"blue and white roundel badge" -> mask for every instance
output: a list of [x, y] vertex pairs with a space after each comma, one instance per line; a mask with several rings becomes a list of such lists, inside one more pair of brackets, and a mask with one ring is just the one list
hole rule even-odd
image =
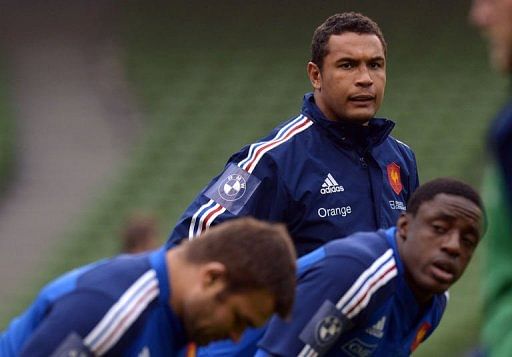
[[218, 179], [205, 191], [204, 195], [223, 207], [232, 214], [238, 215], [258, 187], [261, 182], [258, 177], [247, 172], [233, 163], [230, 163], [229, 165]]
[[238, 174], [230, 174], [225, 180], [219, 184], [218, 188], [218, 192], [222, 199], [229, 201], [235, 201], [243, 197], [245, 193], [246, 189], [246, 183], [245, 178]]
[[322, 345], [330, 344], [334, 339], [335, 341], [342, 330], [342, 323], [338, 317], [334, 316], [327, 316], [322, 320], [318, 323], [316, 331], [317, 342]]

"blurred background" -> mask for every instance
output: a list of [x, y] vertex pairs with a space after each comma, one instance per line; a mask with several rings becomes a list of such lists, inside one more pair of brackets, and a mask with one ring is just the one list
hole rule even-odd
[[[0, 330], [34, 298], [34, 294], [52, 277], [76, 266], [120, 252], [127, 218], [137, 212], [149, 217], [159, 244], [164, 242], [174, 223], [199, 190], [220, 171], [230, 154], [266, 134], [273, 127], [299, 112], [303, 94], [311, 89], [305, 73], [313, 30], [330, 14], [351, 10], [363, 12], [380, 24], [388, 44], [388, 81], [384, 103], [379, 115], [397, 121], [394, 136], [412, 146], [417, 156], [421, 182], [439, 176], [456, 176], [479, 187], [486, 158], [483, 142], [487, 125], [504, 98], [506, 81], [490, 71], [484, 43], [467, 23], [469, 1], [398, 0], [308, 1], [144, 1], [25, 1], [21, 4], [13, 0], [0, 3]], [[486, 249], [483, 245], [462, 280], [451, 291], [451, 301], [440, 327], [414, 356], [461, 356], [477, 346], [481, 314], [479, 274]]]

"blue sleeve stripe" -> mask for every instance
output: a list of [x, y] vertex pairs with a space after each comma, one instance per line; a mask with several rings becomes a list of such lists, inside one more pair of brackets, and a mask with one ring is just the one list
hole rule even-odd
[[297, 122], [292, 126], [285, 131], [282, 136], [269, 141], [260, 146], [251, 156], [243, 160], [243, 163], [238, 163], [240, 167], [249, 173], [252, 173], [257, 164], [265, 153], [282, 144], [290, 139], [297, 134], [305, 130], [310, 127], [314, 123], [310, 119], [301, 115], [293, 122]]
[[[194, 216], [195, 218], [192, 219], [191, 225], [189, 231], [189, 238], [193, 238], [199, 236], [204, 230], [208, 229], [214, 220], [220, 215], [226, 211], [226, 208], [212, 200], [210, 200], [207, 204], [202, 206]], [[197, 228], [195, 226], [197, 220]], [[199, 220], [196, 218], [200, 217]]]
[[199, 235], [195, 232], [199, 229], [196, 229], [196, 224], [198, 216], [200, 215], [215, 203], [211, 198], [208, 202], [203, 205], [196, 211], [192, 217], [191, 222], [189, 228], [189, 233], [188, 238], [191, 239]]
[[292, 120], [287, 124], [281, 128], [278, 132], [275, 137], [270, 140], [254, 143], [250, 145], [249, 150], [247, 157], [239, 162], [238, 166], [242, 168], [243, 168], [245, 164], [254, 158], [254, 151], [261, 146], [269, 142], [276, 141], [282, 138], [285, 133], [288, 132], [289, 128], [295, 124], [295, 123], [303, 118], [302, 114], [296, 118]]
[[90, 348], [95, 355], [102, 355], [115, 345], [126, 331], [130, 328], [133, 323], [153, 300], [158, 296], [159, 292], [158, 282], [155, 270], [151, 269], [144, 274], [135, 281], [109, 310], [101, 320], [84, 339], [84, 344]]
[[325, 257], [326, 253], [324, 247], [321, 247], [300, 258], [297, 262], [297, 276], [301, 275], [302, 273], [312, 265], [321, 260]]
[[372, 296], [379, 288], [383, 286], [397, 275], [397, 270], [392, 249], [388, 249], [387, 251], [374, 261], [372, 265], [363, 272], [350, 288], [341, 298], [336, 305], [337, 308], [341, 310], [343, 314], [349, 318], [353, 318], [363, 309], [367, 306]]

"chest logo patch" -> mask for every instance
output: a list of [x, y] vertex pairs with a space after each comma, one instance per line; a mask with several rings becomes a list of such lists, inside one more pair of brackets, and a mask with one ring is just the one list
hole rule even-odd
[[331, 174], [332, 173], [328, 173], [327, 177], [325, 178], [319, 193], [323, 194], [322, 195], [334, 193], [338, 192], [342, 192], [344, 191], [344, 187], [343, 186], [338, 184], [338, 183]]
[[403, 188], [402, 182], [401, 181], [400, 170], [400, 166], [394, 162], [392, 163], [387, 165], [387, 174], [390, 185], [394, 192], [398, 195], [400, 194]]
[[386, 316], [383, 316], [379, 321], [372, 326], [367, 329], [366, 330], [367, 333], [378, 338], [382, 338], [384, 334], [384, 330], [386, 322]]
[[413, 352], [424, 340], [431, 326], [428, 322], [424, 322], [418, 330], [418, 331], [415, 337], [411, 346], [411, 352]]

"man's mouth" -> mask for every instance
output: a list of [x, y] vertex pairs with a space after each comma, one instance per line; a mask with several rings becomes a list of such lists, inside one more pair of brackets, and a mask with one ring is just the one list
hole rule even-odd
[[359, 102], [364, 102], [376, 100], [374, 95], [364, 95], [360, 94], [362, 95], [357, 95], [351, 96], [350, 95], [349, 100]]
[[435, 261], [432, 265], [432, 271], [435, 279], [441, 281], [445, 283], [453, 283], [456, 278], [456, 270], [455, 266], [451, 263], [443, 260], [438, 260], [440, 261]]

